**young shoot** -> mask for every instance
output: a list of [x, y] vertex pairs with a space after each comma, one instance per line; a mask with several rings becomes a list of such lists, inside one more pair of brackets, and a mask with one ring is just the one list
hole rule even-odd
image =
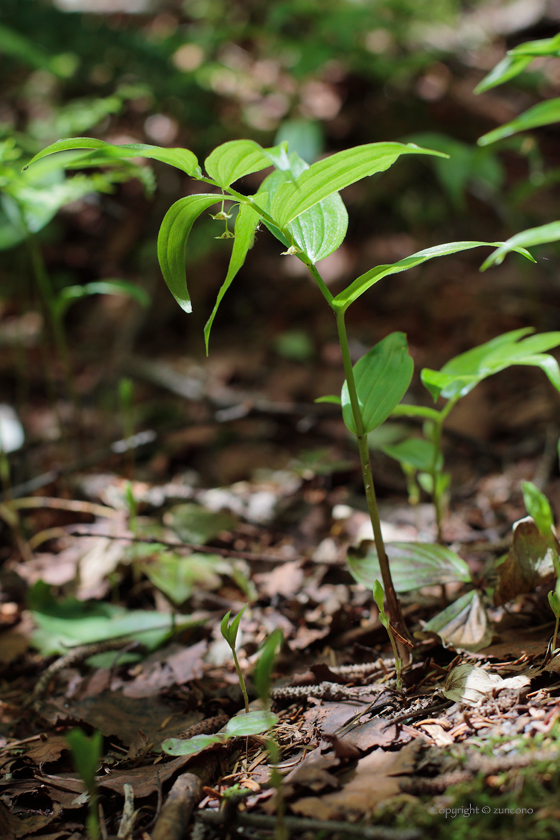
[[83, 781], [89, 798], [88, 813], [86, 824], [86, 828], [89, 840], [100, 840], [100, 829], [98, 809], [98, 798], [96, 774], [101, 759], [103, 738], [101, 732], [97, 731], [89, 739], [81, 729], [75, 729], [67, 734], [66, 738], [69, 745], [75, 769]]
[[379, 618], [381, 623], [385, 628], [389, 637], [395, 659], [395, 663], [397, 686], [397, 691], [402, 692], [402, 662], [398, 650], [395, 638], [392, 631], [390, 623], [385, 611], [384, 604], [385, 597], [383, 588], [379, 580], [375, 580], [373, 588], [373, 596], [379, 611]]
[[231, 610], [226, 614], [222, 620], [220, 629], [223, 637], [231, 649], [238, 677], [241, 690], [243, 695], [246, 713], [249, 714], [249, 701], [244, 677], [239, 664], [236, 649], [236, 641], [238, 633], [240, 621], [244, 611], [247, 605], [245, 605], [234, 619], [228, 624], [231, 614]]

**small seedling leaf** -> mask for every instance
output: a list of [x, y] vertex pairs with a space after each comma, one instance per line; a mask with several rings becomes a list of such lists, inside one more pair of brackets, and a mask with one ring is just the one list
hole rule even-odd
[[[391, 445], [383, 446], [382, 451], [387, 455], [403, 464], [409, 465], [418, 470], [431, 471], [434, 465], [434, 461], [436, 458], [436, 450], [433, 443], [421, 438], [410, 438], [401, 442]], [[438, 453], [435, 467], [437, 471], [443, 469], [443, 457], [441, 453]]]
[[210, 332], [220, 304], [229, 287], [245, 261], [248, 252], [253, 246], [256, 231], [260, 218], [260, 213], [251, 206], [246, 204], [241, 204], [235, 223], [235, 237], [227, 275], [219, 291], [214, 308], [204, 328], [204, 333], [207, 355], [209, 347]]
[[559, 241], [560, 237], [560, 221], [554, 221], [538, 227], [525, 230], [515, 235], [503, 243], [494, 251], [489, 256], [484, 262], [481, 267], [481, 271], [485, 271], [488, 268], [494, 265], [500, 265], [508, 253], [519, 248], [527, 248], [542, 244]]
[[560, 598], [555, 590], [548, 593], [548, 598], [549, 604], [554, 614], [557, 619], [560, 615]]
[[[428, 260], [483, 246], [499, 246], [503, 244], [498, 242], [464, 241], [447, 243], [423, 250], [392, 264], [376, 266], [356, 279], [344, 290], [335, 297], [333, 304], [339, 308], [345, 309], [365, 292], [380, 280], [386, 276], [402, 272], [417, 266]], [[517, 245], [510, 250], [515, 250], [534, 261], [530, 254], [523, 248]]]
[[524, 365], [540, 367], [548, 377], [552, 384], [560, 391], [560, 369], [557, 362], [552, 356], [543, 354], [543, 351], [560, 345], [560, 331], [530, 335], [534, 330], [529, 327], [512, 331], [501, 335], [452, 359], [438, 371], [423, 368], [420, 379], [436, 401], [440, 395], [446, 399], [457, 399], [466, 395], [482, 380], [513, 365]]
[[392, 416], [396, 417], [400, 416], [405, 417], [420, 417], [428, 420], [439, 421], [439, 412], [432, 408], [401, 403], [395, 407], [391, 413]]
[[262, 702], [268, 705], [269, 699], [271, 676], [275, 659], [282, 646], [284, 638], [281, 630], [278, 628], [269, 635], [263, 645], [254, 673], [254, 681], [257, 692]]
[[513, 120], [489, 132], [478, 139], [478, 144], [484, 146], [526, 130], [557, 122], [560, 120], [560, 98], [554, 98], [539, 103], [529, 109]]
[[324, 395], [326, 396], [319, 397], [314, 400], [315, 403], [328, 403], [338, 405], [340, 406], [342, 404], [341, 397], [336, 395]]
[[258, 711], [237, 715], [229, 721], [224, 730], [227, 735], [231, 737], [241, 737], [260, 734], [265, 732], [272, 728], [278, 721], [277, 715], [269, 711]]
[[83, 781], [87, 790], [90, 795], [94, 793], [96, 788], [96, 775], [101, 757], [103, 737], [101, 732], [95, 731], [90, 739], [81, 729], [76, 728], [72, 730], [67, 734], [66, 739], [69, 745], [75, 769]]
[[168, 739], [162, 743], [161, 747], [163, 752], [170, 755], [177, 756], [182, 756], [195, 755], [212, 747], [217, 744], [224, 744], [228, 738], [223, 734], [203, 734], [194, 736], [192, 738], [184, 740], [172, 738]]
[[[143, 144], [128, 144], [116, 145], [92, 138], [74, 138], [72, 139], [62, 139], [50, 145], [34, 156], [27, 166], [48, 155], [69, 150], [94, 150], [92, 154], [85, 154], [82, 162], [87, 166], [88, 158], [95, 156], [96, 165], [122, 159], [141, 157], [154, 159], [169, 164], [191, 175], [197, 174], [198, 162], [196, 157], [190, 150], [178, 148], [169, 149]], [[98, 150], [103, 152], [102, 158], [97, 154]]]
[[189, 314], [193, 310], [187, 287], [185, 265], [185, 248], [188, 237], [194, 223], [203, 212], [228, 196], [203, 194], [188, 196], [175, 202], [167, 212], [161, 225], [158, 237], [158, 257], [162, 273], [169, 289], [182, 309]]
[[144, 309], [150, 305], [150, 297], [144, 289], [136, 284], [118, 279], [106, 279], [99, 281], [95, 281], [81, 285], [68, 286], [61, 290], [55, 303], [58, 316], [62, 316], [74, 301], [82, 298], [100, 294], [130, 296], [140, 304]]
[[[354, 375], [359, 405], [366, 433], [370, 432], [385, 421], [405, 394], [412, 378], [414, 365], [409, 353], [405, 333], [393, 332], [377, 344], [354, 365]], [[357, 434], [346, 381], [342, 389], [341, 398], [344, 423], [353, 434]]]
[[272, 215], [280, 229], [285, 228], [288, 223], [322, 200], [363, 178], [388, 169], [398, 158], [401, 154], [429, 154], [443, 156], [438, 152], [420, 148], [412, 144], [390, 143], [371, 143], [342, 151], [315, 163], [305, 171], [293, 182], [287, 182], [280, 187], [275, 195], [272, 207]]
[[228, 625], [229, 618], [231, 614], [231, 611], [227, 613], [222, 620], [221, 625], [221, 633], [233, 651], [235, 648], [239, 626], [243, 613], [247, 606], [246, 604], [231, 622], [232, 623]]
[[548, 539], [551, 535], [551, 530], [554, 524], [553, 513], [549, 502], [545, 495], [531, 482], [527, 481], [522, 481], [522, 489], [525, 506], [529, 515], [533, 518], [541, 534]]
[[[413, 542], [387, 543], [386, 550], [389, 558], [394, 585], [397, 592], [405, 592], [427, 586], [450, 583], [466, 583], [471, 581], [471, 575], [468, 565], [456, 554], [445, 546]], [[370, 588], [381, 575], [377, 552], [373, 545], [365, 553], [358, 549], [350, 549], [347, 556], [348, 569], [356, 581]]]
[[481, 596], [476, 590], [472, 590], [458, 599], [428, 622], [421, 631], [415, 634], [420, 638], [427, 638], [429, 634], [434, 633], [440, 636], [445, 646], [450, 646], [475, 652], [488, 646], [492, 639], [492, 635], [487, 612], [482, 602]]
[[384, 591], [382, 585], [378, 579], [375, 579], [373, 586], [373, 596], [379, 611], [379, 618], [382, 625], [387, 628], [388, 624], [388, 620], [385, 613], [384, 604]]

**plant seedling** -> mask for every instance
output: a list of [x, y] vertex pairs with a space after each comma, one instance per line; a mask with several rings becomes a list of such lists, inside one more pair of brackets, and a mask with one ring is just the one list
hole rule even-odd
[[220, 629], [223, 637], [231, 649], [240, 685], [244, 700], [246, 713], [249, 714], [249, 701], [245, 681], [239, 663], [236, 650], [236, 642], [240, 621], [244, 611], [247, 605], [245, 605], [234, 619], [228, 624], [231, 614], [231, 610], [226, 614], [222, 620]]
[[[390, 623], [403, 638], [408, 633], [396, 594], [383, 541], [366, 435], [386, 420], [407, 391], [413, 374], [413, 365], [403, 332], [389, 334], [353, 366], [348, 343], [345, 320], [346, 310], [382, 278], [411, 269], [431, 259], [493, 243], [473, 241], [447, 243], [423, 250], [392, 264], [374, 266], [334, 296], [327, 287], [316, 265], [341, 246], [347, 231], [348, 215], [339, 191], [365, 178], [387, 170], [403, 155], [432, 155], [446, 159], [446, 154], [409, 143], [388, 142], [370, 143], [341, 151], [309, 165], [295, 153], [289, 153], [287, 142], [268, 149], [251, 140], [229, 141], [215, 148], [204, 162], [206, 175], [190, 150], [160, 148], [143, 144], [112, 145], [92, 137], [58, 140], [35, 156], [32, 163], [52, 153], [72, 150], [82, 155], [73, 161], [73, 167], [106, 166], [126, 158], [145, 157], [171, 164], [200, 182], [210, 185], [215, 192], [189, 195], [177, 201], [165, 215], [158, 237], [158, 256], [164, 279], [179, 305], [187, 313], [193, 310], [186, 282], [184, 250], [194, 222], [216, 204], [221, 205], [218, 216], [227, 223], [231, 210], [225, 211], [223, 202], [230, 201], [238, 208], [233, 231], [233, 245], [228, 271], [204, 331], [207, 350], [212, 325], [221, 301], [245, 261], [261, 223], [283, 244], [282, 254], [296, 256], [304, 265], [335, 316], [346, 380], [340, 397], [326, 397], [328, 401], [341, 403], [345, 425], [357, 439], [366, 499], [377, 550]], [[273, 167], [254, 195], [245, 195], [231, 186], [244, 176]], [[408, 662], [408, 650], [399, 641], [402, 659]], [[231, 238], [232, 232], [227, 228], [220, 238]], [[532, 260], [524, 248], [515, 249]]]
[[100, 830], [98, 810], [96, 773], [100, 762], [103, 739], [101, 732], [97, 731], [89, 739], [81, 729], [74, 729], [66, 735], [75, 768], [84, 783], [89, 799], [88, 814], [86, 822], [87, 833], [90, 840], [100, 840]]
[[397, 691], [402, 692], [402, 662], [398, 650], [395, 638], [388, 618], [385, 611], [384, 604], [385, 597], [383, 588], [379, 580], [375, 580], [373, 588], [373, 596], [379, 611], [379, 618], [381, 623], [385, 628], [389, 637], [393, 651], [395, 662], [397, 685]]
[[[443, 426], [452, 409], [483, 380], [514, 365], [523, 365], [541, 368], [555, 388], [560, 392], [560, 368], [556, 359], [545, 351], [560, 345], [560, 331], [532, 335], [534, 328], [526, 327], [503, 334], [450, 360], [438, 371], [423, 368], [420, 379], [436, 403], [439, 398], [447, 401], [441, 409], [404, 404], [400, 404], [393, 409], [392, 416], [424, 419], [424, 438], [410, 438], [395, 444], [382, 447], [383, 452], [400, 462], [409, 484], [415, 475], [421, 487], [431, 495], [434, 503], [438, 540], [442, 542], [442, 521], [445, 505], [445, 496], [450, 483], [450, 475], [443, 471], [443, 457], [441, 449]], [[526, 497], [527, 509], [537, 522], [537, 516], [529, 508]], [[549, 532], [552, 524], [552, 519], [548, 527]]]

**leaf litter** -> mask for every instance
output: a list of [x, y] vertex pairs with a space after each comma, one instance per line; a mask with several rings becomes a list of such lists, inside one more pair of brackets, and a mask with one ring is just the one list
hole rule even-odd
[[[522, 520], [514, 529], [512, 546], [504, 562], [489, 566], [497, 580], [493, 605], [484, 603], [476, 584], [477, 555], [469, 553], [469, 539], [429, 555], [415, 586], [403, 578], [405, 612], [416, 631], [415, 664], [404, 672], [405, 694], [396, 692], [394, 665], [364, 581], [352, 582], [343, 561], [355, 531], [353, 516], [340, 517], [340, 485], [330, 490], [319, 470], [307, 478], [265, 477], [203, 492], [179, 479], [159, 487], [135, 482], [141, 516], [126, 511], [126, 486], [108, 475], [94, 494], [119, 515], [72, 526], [64, 525], [27, 566], [14, 554], [11, 570], [30, 587], [26, 611], [14, 591], [13, 611], [6, 610], [1, 663], [0, 754], [4, 777], [0, 785], [0, 824], [4, 837], [71, 837], [83, 831], [88, 795], [72, 764], [65, 735], [75, 727], [103, 733], [103, 754], [96, 775], [107, 833], [118, 833], [128, 789], [140, 814], [135, 826], [139, 836], [153, 836], [171, 785], [191, 777], [206, 780], [199, 813], [220, 815], [219, 804], [235, 795], [237, 820], [260, 814], [275, 822], [280, 794], [290, 817], [324, 824], [371, 825], [384, 808], [446, 793], [458, 781], [516, 771], [510, 748], [520, 738], [555, 744], [559, 666], [547, 647], [551, 633], [542, 620], [543, 595], [551, 569], [550, 548], [531, 519]], [[217, 631], [225, 611], [238, 612], [245, 603], [250, 603], [241, 623], [238, 654], [242, 670], [251, 677], [263, 641], [279, 626], [286, 642], [275, 667], [272, 700], [278, 719], [273, 731], [280, 750], [281, 794], [271, 786], [272, 768], [264, 736], [227, 737], [222, 733], [244, 704], [230, 658]], [[391, 518], [393, 551], [416, 562], [418, 537], [407, 513], [400, 520], [394, 509], [386, 515]], [[200, 739], [201, 748], [176, 758], [161, 751], [164, 741]], [[499, 742], [492, 764], [477, 766], [476, 745]], [[446, 604], [436, 577], [441, 566], [450, 602]], [[316, 551], [329, 540], [329, 552]]]

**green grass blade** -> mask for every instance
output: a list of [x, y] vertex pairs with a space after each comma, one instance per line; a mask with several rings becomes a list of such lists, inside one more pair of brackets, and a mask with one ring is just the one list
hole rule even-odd
[[511, 136], [522, 131], [550, 124], [560, 120], [560, 98], [554, 98], [537, 104], [520, 115], [513, 120], [480, 137], [477, 142], [480, 146], [485, 146], [507, 137]]

